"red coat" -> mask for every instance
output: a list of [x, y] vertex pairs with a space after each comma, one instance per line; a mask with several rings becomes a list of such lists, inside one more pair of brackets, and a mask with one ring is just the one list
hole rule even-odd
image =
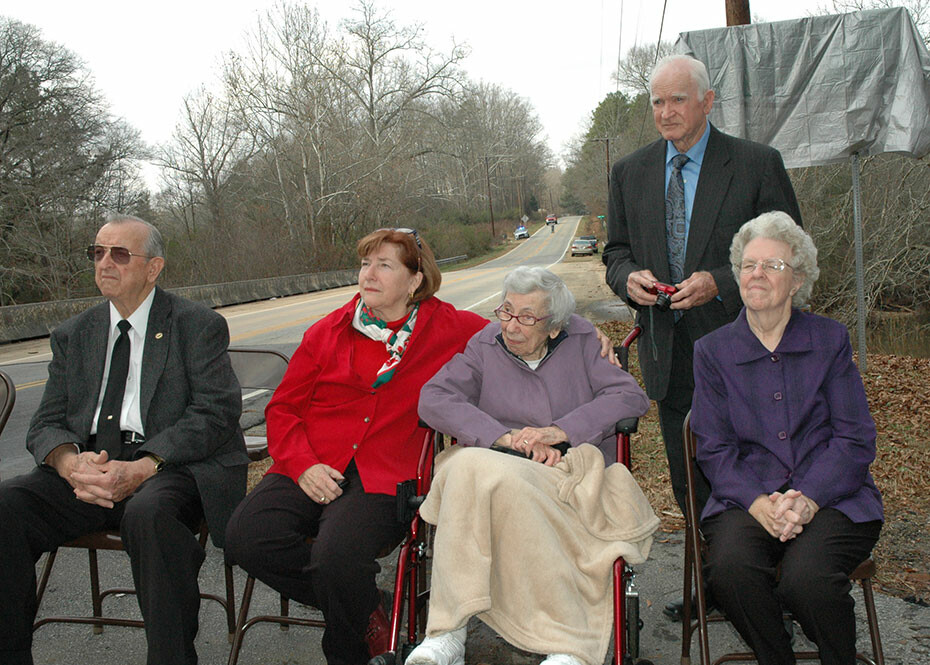
[[376, 388], [363, 381], [353, 369], [353, 336], [352, 319], [359, 296], [328, 315], [307, 330], [266, 410], [269, 451], [275, 462], [268, 472], [286, 475], [296, 482], [305, 470], [320, 462], [343, 472], [354, 457], [365, 491], [371, 493], [395, 494], [397, 483], [415, 476], [424, 430], [418, 427], [417, 405], [421, 388], [451, 357], [463, 350], [467, 341], [487, 324], [487, 320], [471, 312], [460, 311], [434, 297], [422, 302], [408, 348], [390, 381]]

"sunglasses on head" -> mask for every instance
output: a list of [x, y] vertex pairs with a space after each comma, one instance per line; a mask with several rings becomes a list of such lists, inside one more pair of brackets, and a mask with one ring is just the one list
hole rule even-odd
[[116, 264], [125, 265], [129, 263], [132, 257], [138, 257], [148, 259], [152, 257], [131, 252], [126, 248], [119, 246], [89, 245], [87, 249], [87, 258], [95, 262], [102, 261], [108, 251], [109, 251], [112, 259]]
[[398, 228], [390, 228], [378, 229], [383, 230], [403, 233], [412, 235], [419, 249], [422, 250], [422, 246], [420, 238], [418, 233], [416, 229], [408, 228], [396, 227]]

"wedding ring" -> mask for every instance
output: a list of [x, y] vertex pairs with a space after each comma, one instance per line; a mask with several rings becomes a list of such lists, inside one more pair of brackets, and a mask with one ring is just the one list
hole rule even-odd
[[325, 496], [321, 496], [320, 501], [321, 503], [325, 502]]
[[529, 445], [528, 440], [524, 439], [523, 441], [524, 445]]

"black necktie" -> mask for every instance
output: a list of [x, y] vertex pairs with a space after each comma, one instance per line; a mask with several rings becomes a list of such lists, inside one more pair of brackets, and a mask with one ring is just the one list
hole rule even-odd
[[667, 189], [666, 202], [666, 215], [668, 258], [671, 282], [676, 284], [684, 280], [683, 270], [685, 255], [686, 216], [683, 177], [681, 173], [681, 169], [689, 159], [686, 155], [679, 154], [673, 157], [672, 164], [673, 168]]
[[130, 340], [128, 331], [132, 326], [125, 318], [118, 323], [120, 334], [115, 343], [112, 352], [108, 378], [99, 417], [97, 422], [96, 445], [97, 451], [107, 450], [109, 459], [116, 459], [121, 455], [122, 441], [120, 423], [120, 417], [124, 392], [129, 369], [130, 351]]

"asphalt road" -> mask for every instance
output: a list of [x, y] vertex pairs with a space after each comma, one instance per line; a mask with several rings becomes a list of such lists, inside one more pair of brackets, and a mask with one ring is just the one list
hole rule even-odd
[[[358, 288], [354, 286], [222, 308], [216, 310], [228, 320], [232, 346], [270, 347], [291, 355], [308, 327], [350, 299]], [[471, 310], [488, 317], [492, 316], [504, 275], [517, 265], [540, 265], [548, 267], [561, 261], [574, 236], [581, 217], [564, 217], [552, 234], [546, 226], [526, 240], [515, 242], [513, 251], [477, 267], [445, 273], [438, 296], [458, 308]], [[24, 447], [24, 442], [29, 420], [37, 407], [47, 378], [47, 365], [51, 357], [47, 338], [0, 346], [0, 368], [12, 376], [17, 392], [16, 406], [0, 438], [0, 478], [7, 478], [30, 471], [35, 463]]]
[[[644, 624], [641, 634], [641, 656], [656, 665], [680, 665], [680, 625], [668, 621], [660, 612], [666, 602], [681, 596], [682, 533], [667, 534], [658, 533], [648, 562], [637, 567], [636, 583], [640, 593], [640, 611]], [[271, 346], [291, 353], [306, 327], [351, 297], [354, 287], [321, 293], [221, 309], [229, 321], [234, 346]], [[473, 269], [446, 274], [440, 296], [456, 305], [490, 317], [504, 272], [521, 263], [548, 265], [560, 260], [579, 220], [564, 218], [553, 235], [546, 228], [506, 256]], [[43, 627], [35, 635], [33, 652], [36, 665], [75, 665], [100, 664], [143, 665], [147, 648], [143, 630], [107, 627], [102, 635], [94, 635], [88, 626], [54, 624]], [[880, 594], [875, 594], [887, 665], [930, 664], [930, 609]], [[13, 449], [31, 467], [31, 458], [22, 456], [23, 433], [41, 392], [48, 352], [47, 341], [0, 347], [0, 365], [13, 374], [21, 392], [11, 423], [0, 441], [0, 456]], [[248, 632], [239, 663], [243, 665], [324, 665], [319, 630], [295, 627], [284, 633], [272, 624], [262, 624]], [[39, 615], [88, 614], [90, 605], [84, 552], [62, 549]], [[603, 285], [603, 269], [597, 257], [561, 262], [552, 269], [566, 277], [577, 297], [581, 291], [592, 291], [580, 313], [596, 321], [625, 315]], [[466, 665], [536, 665], [543, 657], [513, 649], [479, 621], [473, 618], [468, 629]], [[211, 665], [225, 663], [229, 653], [224, 616], [214, 603], [202, 604], [197, 648], [201, 663]], [[101, 584], [131, 585], [128, 562], [122, 552], [101, 552]], [[222, 554], [209, 544], [199, 580], [202, 591], [223, 594]], [[719, 625], [711, 629], [712, 655], [742, 647], [731, 628]], [[252, 614], [275, 612], [278, 598], [265, 585], [257, 584]], [[139, 617], [135, 598], [125, 596], [105, 600], [107, 614]], [[860, 590], [853, 591], [857, 604], [860, 649], [869, 654]], [[382, 562], [379, 587], [393, 587], [393, 563], [396, 553]], [[236, 597], [241, 597], [245, 574], [236, 569]], [[291, 606], [295, 614], [313, 614], [312, 609]], [[19, 467], [0, 464], [4, 476]], [[698, 662], [697, 648], [692, 647], [693, 662]]]

